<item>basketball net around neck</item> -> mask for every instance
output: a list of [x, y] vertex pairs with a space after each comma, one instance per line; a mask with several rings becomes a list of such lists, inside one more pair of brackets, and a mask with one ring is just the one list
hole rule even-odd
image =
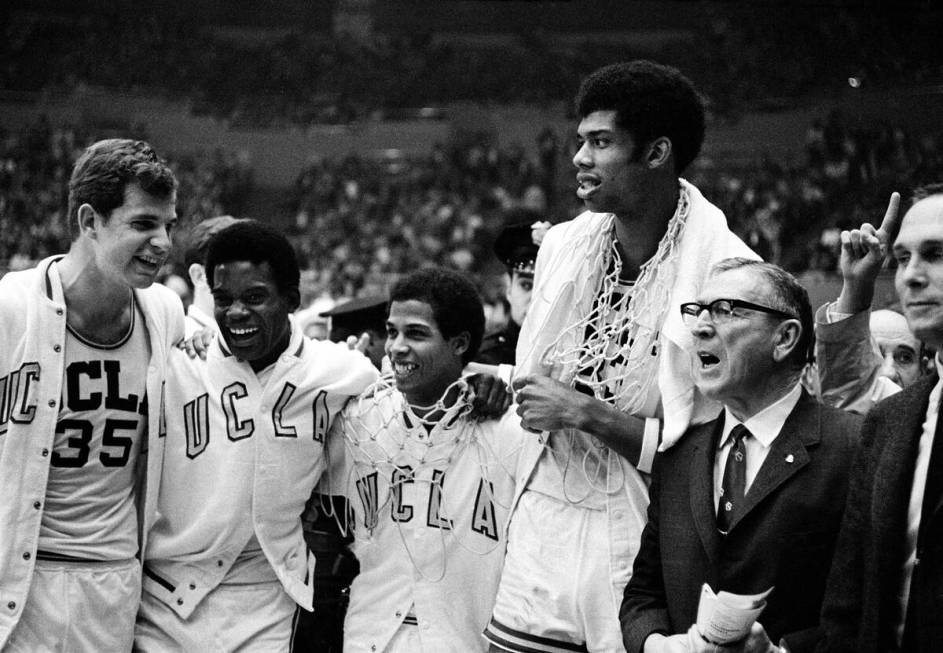
[[[575, 370], [571, 379], [559, 379], [573, 387], [578, 382], [590, 389], [595, 397], [631, 414], [639, 412], [645, 404], [656, 375], [659, 334], [669, 307], [669, 300], [674, 283], [680, 241], [690, 210], [690, 197], [683, 184], [680, 188], [678, 204], [654, 255], [641, 266], [639, 274], [630, 292], [625, 292], [626, 282], [620, 279], [623, 265], [618, 249], [612, 222], [612, 236], [587, 268], [605, 270], [591, 309], [585, 316], [566, 326], [544, 352], [541, 362], [549, 367]], [[584, 284], [583, 295], [573, 298], [578, 304], [584, 300], [585, 292], [596, 290]], [[581, 374], [584, 370], [605, 371], [605, 373]], [[568, 347], [563, 343], [577, 343]]]
[[[503, 539], [483, 547], [474, 545], [463, 529], [439, 528], [435, 556], [430, 557], [426, 551], [413, 551], [419, 545], [407, 532], [403, 524], [390, 518], [392, 503], [405, 484], [427, 484], [438, 495], [443, 517], [450, 518], [459, 515], [466, 506], [457, 505], [446, 485], [453, 462], [469, 449], [482, 479], [488, 480], [497, 472], [513, 476], [514, 472], [480, 435], [479, 423], [468, 415], [473, 409], [474, 392], [463, 378], [453, 382], [433, 406], [412, 407], [397, 390], [392, 378], [387, 376], [374, 383], [339, 415], [341, 429], [335, 432], [343, 438], [346, 454], [354, 463], [348, 466], [348, 478], [342, 479], [348, 499], [358, 502], [356, 488], [358, 478], [375, 472], [389, 484], [389, 491], [372, 516], [364, 515], [365, 521], [356, 525], [372, 534], [381, 522], [393, 523], [412, 566], [423, 579], [435, 582], [444, 579], [448, 566], [449, 541], [476, 555], [486, 555], [503, 546]], [[325, 514], [333, 517], [344, 535], [351, 534], [354, 514], [338, 514], [323, 498], [319, 508]], [[494, 504], [502, 505], [491, 492], [491, 481], [482, 484]], [[425, 567], [419, 559], [430, 561]], [[423, 473], [430, 468], [434, 470], [433, 474]], [[447, 403], [447, 398], [454, 398], [454, 402]]]

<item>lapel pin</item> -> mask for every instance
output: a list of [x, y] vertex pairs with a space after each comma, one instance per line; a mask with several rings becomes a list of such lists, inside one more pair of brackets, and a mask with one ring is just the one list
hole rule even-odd
[[785, 458], [786, 463], [788, 463], [790, 464], [794, 462], [794, 458], [793, 454], [788, 454]]

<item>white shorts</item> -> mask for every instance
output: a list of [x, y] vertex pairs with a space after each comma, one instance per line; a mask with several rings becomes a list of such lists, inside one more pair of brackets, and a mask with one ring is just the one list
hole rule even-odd
[[496, 648], [522, 653], [624, 653], [619, 617], [622, 594], [631, 572], [619, 574], [619, 578], [613, 578], [609, 565], [611, 552], [607, 511], [580, 508], [533, 491], [524, 491], [509, 524], [507, 553], [492, 618], [483, 635]]
[[129, 651], [133, 640], [134, 622], [141, 590], [141, 571], [139, 562], [135, 559], [107, 562], [51, 561], [37, 558], [30, 588], [22, 616], [9, 637], [4, 653], [67, 653], [91, 651]]
[[297, 606], [277, 580], [248, 584], [221, 584], [208, 594], [199, 604], [187, 620], [183, 619], [166, 604], [145, 589], [143, 593], [134, 634], [134, 651], [145, 653], [167, 653], [171, 652], [192, 653], [287, 653], [290, 649], [292, 630]]

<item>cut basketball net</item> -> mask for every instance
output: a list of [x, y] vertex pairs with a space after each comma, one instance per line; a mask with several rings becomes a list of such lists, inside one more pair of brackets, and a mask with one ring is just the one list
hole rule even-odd
[[[645, 407], [657, 375], [659, 355], [659, 335], [669, 308], [669, 299], [676, 273], [679, 243], [690, 211], [690, 203], [687, 191], [682, 185], [676, 210], [653, 256], [641, 266], [637, 279], [633, 283], [621, 280], [622, 264], [614, 235], [614, 216], [610, 215], [603, 227], [611, 236], [603, 241], [588, 269], [606, 270], [596, 287], [589, 278], [570, 282], [567, 301], [577, 306], [592, 302], [591, 308], [585, 316], [563, 327], [540, 355], [540, 364], [547, 369], [559, 371], [561, 382], [580, 389], [628, 414], [637, 414]], [[553, 442], [552, 447], [561, 449], [562, 456], [555, 457], [565, 478], [574, 465], [584, 476], [591, 490], [609, 494], [618, 491], [624, 480], [611, 478], [611, 471], [623, 471], [615, 455], [604, 443], [591, 436], [588, 443], [573, 430], [554, 433], [554, 438], [566, 436], [566, 442]], [[566, 497], [570, 502], [581, 503], [586, 497]]]
[[[433, 406], [411, 407], [389, 377], [384, 377], [351, 402], [338, 418], [331, 437], [342, 437], [347, 461], [345, 479], [326, 479], [329, 487], [342, 488], [345, 495], [351, 498], [358, 497], [365, 509], [354, 525], [352, 514], [339, 514], [322, 494], [319, 507], [323, 513], [333, 517], [344, 536], [357, 529], [365, 529], [371, 536], [382, 520], [387, 520], [397, 528], [401, 542], [414, 568], [425, 580], [438, 581], [445, 576], [450, 541], [476, 555], [487, 555], [503, 544], [502, 538], [485, 548], [472, 546], [465, 534], [472, 532], [465, 528], [453, 528], [453, 522], [465, 513], [449, 493], [448, 481], [456, 459], [475, 460], [475, 474], [485, 481], [482, 486], [491, 503], [506, 508], [494, 495], [492, 478], [497, 474], [513, 476], [515, 469], [506, 462], [516, 459], [516, 455], [499, 454], [481, 434], [481, 425], [470, 416], [474, 392], [462, 378], [452, 383]], [[407, 537], [406, 515], [412, 516], [413, 507], [402, 505], [403, 489], [406, 484], [427, 487], [431, 505], [438, 506], [428, 517], [428, 526], [436, 528], [439, 536], [439, 555], [431, 557], [424, 547], [421, 558], [428, 559], [437, 558], [434, 569], [423, 568], [413, 550], [418, 544]], [[375, 473], [383, 484], [374, 495], [364, 489], [361, 479]], [[456, 470], [454, 476], [470, 474], [465, 470]], [[328, 460], [326, 475], [330, 475], [331, 465]]]

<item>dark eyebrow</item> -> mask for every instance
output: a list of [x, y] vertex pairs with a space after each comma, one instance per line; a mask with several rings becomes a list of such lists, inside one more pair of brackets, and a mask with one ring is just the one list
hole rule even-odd
[[943, 247], [943, 239], [925, 239], [927, 240], [922, 240], [916, 243], [911, 247], [901, 244], [895, 243], [892, 248], [893, 251], [908, 250], [916, 249], [918, 251], [922, 249], [936, 247]]
[[586, 132], [585, 136], [579, 134], [578, 131], [578, 136], [585, 138], [594, 137], [605, 134], [606, 135], [612, 134], [614, 130], [608, 129], [597, 129], [587, 132]]

